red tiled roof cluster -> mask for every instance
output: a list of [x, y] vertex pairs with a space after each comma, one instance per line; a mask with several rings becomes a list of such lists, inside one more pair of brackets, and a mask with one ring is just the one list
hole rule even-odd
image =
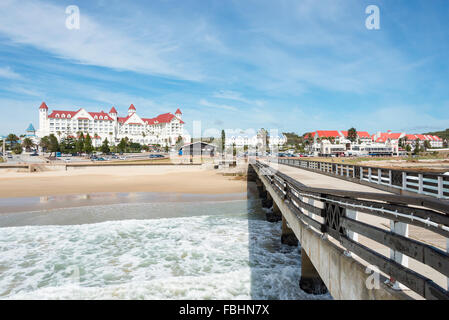
[[317, 133], [319, 138], [328, 137], [340, 137], [340, 135], [337, 130], [318, 130]]
[[419, 139], [421, 141], [427, 141], [425, 140], [432, 141], [442, 141], [442, 139], [440, 137], [432, 135], [413, 134], [407, 134], [406, 136], [407, 140], [411, 141], [415, 141]]

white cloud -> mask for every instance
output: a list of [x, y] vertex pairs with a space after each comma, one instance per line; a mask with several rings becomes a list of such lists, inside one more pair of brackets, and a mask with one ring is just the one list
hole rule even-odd
[[110, 68], [191, 80], [197, 80], [202, 77], [198, 71], [170, 58], [171, 52], [176, 49], [171, 43], [162, 41], [158, 42], [152, 42], [153, 38], [141, 39], [133, 38], [131, 32], [122, 32], [119, 26], [109, 25], [103, 25], [96, 19], [90, 17], [86, 12], [81, 9], [81, 25], [79, 30], [70, 30], [65, 27], [66, 16], [64, 7], [37, 1], [17, 0], [3, 0], [0, 4], [0, 32], [7, 36], [15, 43], [30, 45], [50, 52], [60, 57], [71, 60], [77, 63], [106, 67]]
[[15, 72], [9, 67], [0, 67], [0, 77], [10, 79], [16, 80], [17, 79], [22, 79], [22, 76], [19, 74]]
[[226, 110], [237, 111], [237, 108], [233, 106], [223, 104], [219, 104], [207, 101], [208, 100], [202, 99], [201, 99], [199, 103], [202, 107], [203, 106], [216, 109], [222, 109]]
[[237, 101], [245, 103], [249, 105], [254, 105], [261, 106], [265, 103], [264, 102], [260, 100], [253, 100], [243, 97], [241, 93], [229, 90], [221, 90], [221, 91], [213, 93], [213, 97], [222, 99], [231, 100]]

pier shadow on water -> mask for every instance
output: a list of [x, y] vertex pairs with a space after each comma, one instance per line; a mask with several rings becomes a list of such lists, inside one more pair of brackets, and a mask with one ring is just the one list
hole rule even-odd
[[250, 271], [251, 290], [250, 295], [252, 299], [289, 300], [314, 300], [331, 299], [330, 295], [314, 295], [308, 294], [301, 290], [299, 286], [301, 267], [300, 245], [296, 246], [289, 246], [281, 243], [282, 226], [282, 222], [268, 222], [266, 218], [266, 213], [273, 209], [262, 208], [262, 200], [259, 196], [258, 190], [254, 180], [255, 172], [251, 172], [253, 169], [249, 165], [247, 179], [247, 185], [248, 199], [247, 203], [248, 221], [248, 248]]

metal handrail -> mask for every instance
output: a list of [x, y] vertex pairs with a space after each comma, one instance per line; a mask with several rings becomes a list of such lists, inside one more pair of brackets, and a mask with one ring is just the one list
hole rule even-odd
[[[369, 248], [349, 238], [348, 231], [360, 234], [394, 250], [402, 253], [432, 268], [443, 275], [449, 278], [449, 254], [434, 246], [349, 218], [346, 214], [346, 209], [351, 209], [395, 221], [416, 225], [449, 238], [449, 204], [435, 199], [424, 201], [422, 196], [415, 197], [364, 192], [346, 191], [308, 187], [263, 163], [257, 161], [254, 165], [259, 175], [263, 176], [284, 201], [285, 205], [303, 222], [330, 236], [339, 241], [342, 246], [368, 262], [378, 266], [380, 270], [386, 273], [415, 292], [428, 299], [449, 299], [449, 292], [436, 284], [432, 280]], [[324, 209], [302, 201], [300, 197], [312, 198], [325, 204]], [[324, 218], [324, 224], [301, 211], [306, 210]], [[420, 208], [409, 206], [418, 204]]]
[[435, 197], [441, 199], [449, 199], [449, 176], [442, 174], [430, 172], [424, 172], [426, 173], [411, 171], [347, 164], [307, 160], [299, 159], [277, 158], [279, 163], [312, 171], [327, 174], [339, 178], [348, 179], [354, 182], [366, 182], [375, 187], [388, 187], [393, 191], [405, 191]]

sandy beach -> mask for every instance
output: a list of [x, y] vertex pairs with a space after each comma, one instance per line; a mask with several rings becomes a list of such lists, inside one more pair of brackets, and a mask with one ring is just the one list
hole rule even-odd
[[54, 195], [79, 194], [106, 192], [165, 192], [199, 194], [225, 194], [246, 192], [246, 181], [223, 175], [216, 170], [204, 168], [200, 166], [146, 166], [142, 167], [123, 166], [119, 167], [78, 168], [65, 171], [50, 171], [29, 173], [25, 172], [1, 172], [0, 177], [0, 198], [49, 196]]

